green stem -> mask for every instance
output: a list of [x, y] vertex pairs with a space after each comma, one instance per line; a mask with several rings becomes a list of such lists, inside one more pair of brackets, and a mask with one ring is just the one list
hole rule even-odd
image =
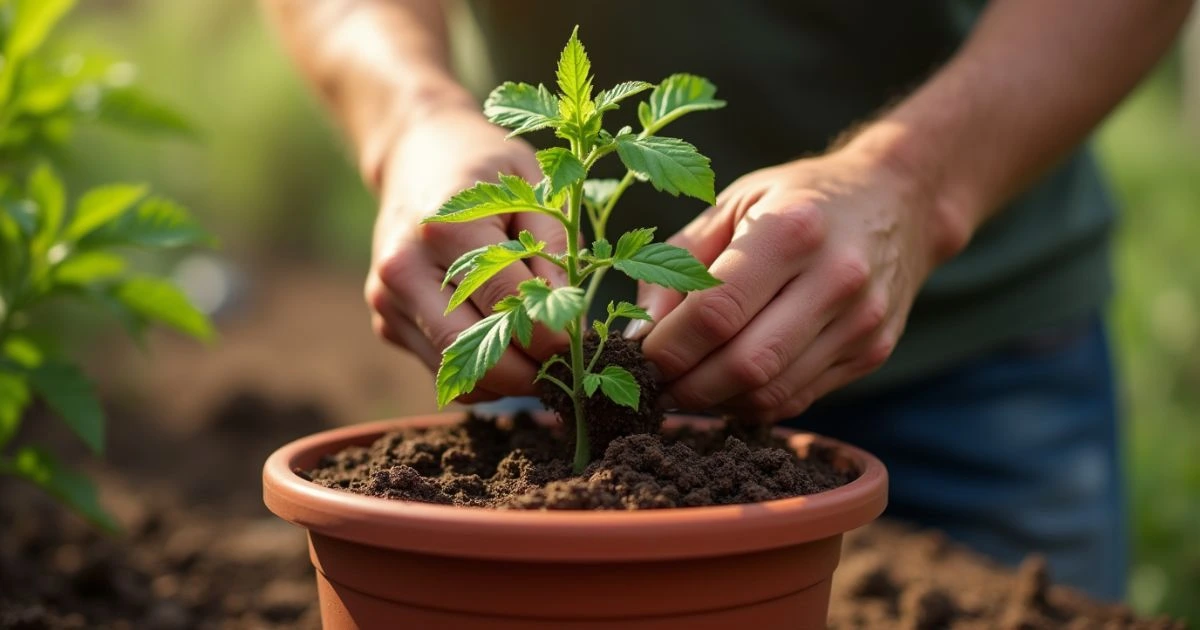
[[548, 374], [541, 375], [541, 379], [546, 380], [554, 384], [564, 391], [568, 396], [572, 396], [573, 392], [570, 386], [555, 377]]
[[[572, 378], [571, 397], [575, 413], [576, 445], [573, 466], [575, 474], [581, 474], [591, 460], [591, 455], [583, 403], [585, 399], [583, 384], [584, 371], [583, 348], [584, 321], [586, 321], [591, 302], [585, 301], [580, 318], [568, 327]], [[579, 182], [571, 186], [568, 195], [567, 246], [566, 265], [569, 285], [577, 288], [582, 282], [579, 249], [579, 239], [582, 216], [583, 183]], [[572, 151], [579, 157], [583, 150], [578, 142], [572, 141]]]

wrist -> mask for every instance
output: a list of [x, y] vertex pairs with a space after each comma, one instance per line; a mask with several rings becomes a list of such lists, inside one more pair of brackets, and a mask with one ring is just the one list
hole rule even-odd
[[840, 150], [852, 154], [885, 172], [899, 187], [899, 194], [910, 201], [924, 219], [930, 247], [931, 263], [939, 265], [954, 257], [964, 249], [985, 216], [978, 203], [962, 190], [956, 187], [947, 174], [947, 161], [939, 156], [935, 144], [916, 135], [912, 129], [894, 122], [881, 121], [872, 124], [848, 141]]
[[479, 113], [478, 103], [469, 92], [450, 77], [442, 75], [416, 80], [409, 76], [402, 84], [392, 86], [386, 90], [386, 95], [380, 98], [380, 112], [364, 130], [358, 143], [358, 163], [362, 177], [372, 190], [379, 191], [382, 174], [395, 147], [410, 131], [432, 117], [454, 111]]

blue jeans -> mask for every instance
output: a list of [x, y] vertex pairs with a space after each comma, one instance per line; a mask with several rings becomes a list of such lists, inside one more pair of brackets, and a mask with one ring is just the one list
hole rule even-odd
[[[1128, 560], [1124, 497], [1112, 368], [1104, 325], [1098, 315], [1084, 320], [1031, 336], [901, 388], [862, 399], [819, 403], [801, 416], [783, 424], [854, 443], [877, 455], [888, 467], [891, 481], [888, 516], [943, 530], [956, 539], [1003, 562], [1016, 565], [1027, 553], [1039, 552], [1047, 556], [1053, 581], [1072, 585], [1104, 600], [1123, 600]], [[539, 406], [536, 399], [507, 399], [476, 407], [500, 413]]]
[[888, 466], [891, 482], [888, 516], [944, 530], [948, 535], [1006, 563], [1017, 564], [1027, 552], [1042, 552], [1048, 559], [1052, 578], [1107, 600], [1123, 599], [1127, 567], [1127, 534], [1113, 373], [1104, 324], [1098, 316], [1023, 339], [924, 380], [865, 399], [820, 403], [787, 425], [845, 440], [871, 451]]

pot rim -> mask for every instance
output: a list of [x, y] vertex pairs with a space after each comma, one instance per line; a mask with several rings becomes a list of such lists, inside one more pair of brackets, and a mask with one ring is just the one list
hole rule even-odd
[[[510, 560], [613, 562], [695, 558], [762, 551], [828, 538], [865, 524], [880, 516], [887, 503], [887, 473], [883, 463], [866, 451], [830, 438], [777, 427], [774, 432], [787, 437], [793, 450], [818, 444], [834, 448], [862, 472], [857, 479], [841, 487], [817, 494], [749, 504], [625, 511], [553, 510], [505, 510], [452, 506], [378, 498], [322, 487], [295, 474], [293, 469], [314, 464], [319, 457], [353, 444], [366, 444], [401, 425], [433, 426], [457, 423], [466, 412], [447, 412], [384, 420], [331, 429], [300, 438], [279, 448], [267, 459], [263, 471], [264, 501], [269, 510], [283, 519], [320, 534], [378, 547], [448, 556]], [[669, 414], [663, 427], [717, 424], [717, 419]], [[534, 414], [543, 423], [549, 414]]]

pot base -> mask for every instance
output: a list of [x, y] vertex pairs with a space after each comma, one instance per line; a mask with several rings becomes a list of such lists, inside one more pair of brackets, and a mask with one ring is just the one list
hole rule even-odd
[[[815, 630], [824, 628], [833, 570], [840, 556], [841, 535], [772, 552], [773, 562], [767, 562], [757, 553], [687, 562], [607, 563], [528, 563], [451, 558], [381, 550], [313, 534], [309, 545], [317, 576], [324, 630], [420, 629], [425, 630], [597, 630], [615, 628], [626, 630], [725, 630], [733, 627], [760, 630]], [[385, 571], [364, 571], [360, 560], [370, 555]], [[787, 592], [799, 583], [803, 589]]]

